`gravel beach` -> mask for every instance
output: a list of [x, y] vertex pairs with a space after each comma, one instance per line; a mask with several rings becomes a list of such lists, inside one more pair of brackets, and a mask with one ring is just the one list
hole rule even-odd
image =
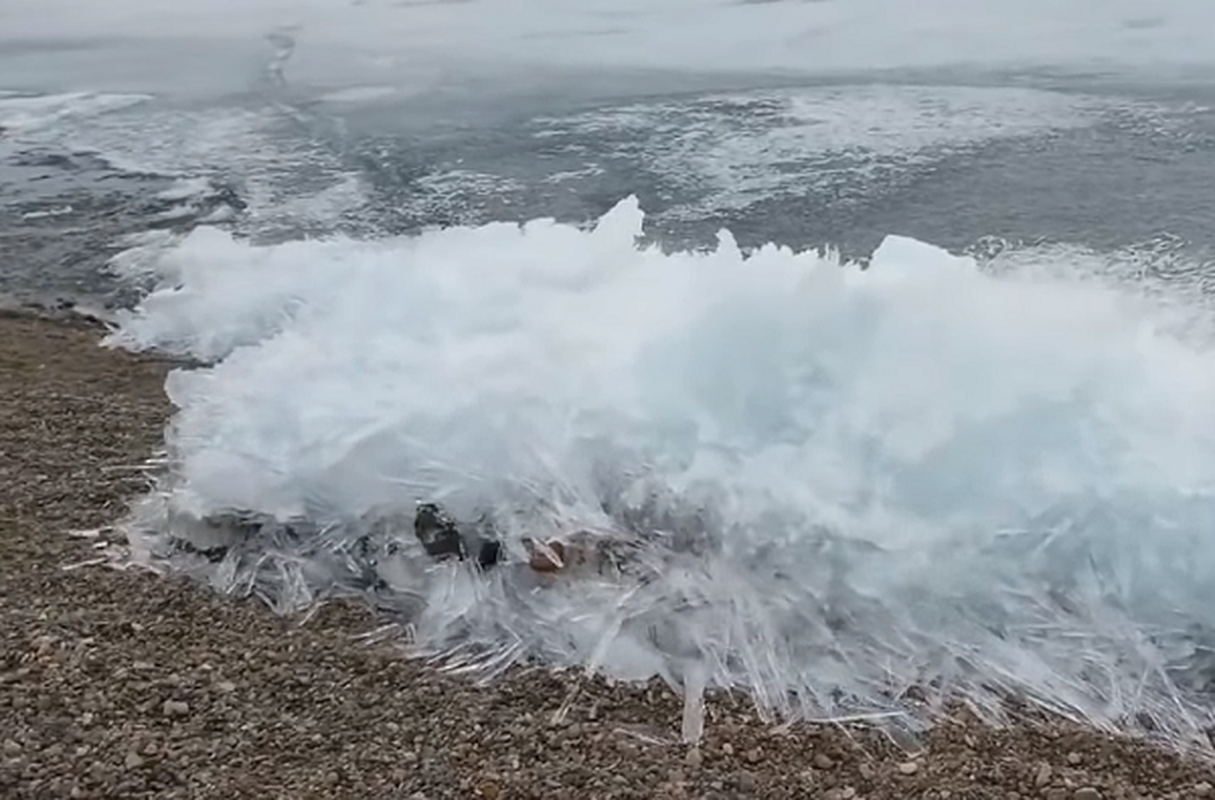
[[98, 348], [99, 331], [86, 325], [8, 313], [0, 318], [0, 797], [500, 798], [1045, 798], [1052, 800], [1215, 797], [1215, 771], [1200, 761], [1039, 719], [996, 731], [960, 717], [942, 722], [913, 753], [875, 731], [837, 727], [774, 728], [756, 718], [743, 698], [715, 700], [708, 708], [705, 740], [694, 750], [678, 744], [681, 700], [663, 686], [620, 687], [570, 674], [521, 672], [486, 689], [428, 670], [386, 645], [365, 646], [354, 639], [372, 623], [360, 609], [331, 605], [305, 623], [277, 618], [253, 603], [233, 602], [177, 581], [95, 565], [64, 569], [97, 556], [98, 539], [72, 538], [68, 531], [106, 526], [124, 512], [126, 500], [144, 484], [137, 466], [159, 445], [169, 408], [162, 391], [166, 362]]

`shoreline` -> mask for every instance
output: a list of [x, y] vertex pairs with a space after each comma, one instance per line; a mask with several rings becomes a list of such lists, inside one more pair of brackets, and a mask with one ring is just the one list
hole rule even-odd
[[356, 641], [371, 621], [368, 612], [343, 603], [323, 607], [306, 625], [274, 616], [255, 602], [235, 602], [183, 581], [89, 565], [65, 572], [64, 565], [88, 560], [101, 540], [70, 537], [68, 531], [110, 526], [145, 484], [138, 465], [159, 446], [169, 410], [162, 383], [172, 360], [100, 348], [103, 322], [49, 311], [0, 309], [0, 711], [0, 794], [6, 797], [182, 797], [609, 798], [831, 798], [838, 800], [965, 797], [1074, 799], [1215, 797], [1215, 767], [1147, 745], [1055, 722], [1029, 720], [994, 730], [961, 716], [944, 719], [927, 734], [918, 753], [903, 751], [880, 732], [860, 727], [798, 725], [777, 727], [760, 720], [743, 697], [708, 700], [704, 741], [694, 749], [678, 743], [682, 700], [665, 687], [613, 685], [572, 672], [518, 671], [483, 689], [443, 674], [389, 646]]

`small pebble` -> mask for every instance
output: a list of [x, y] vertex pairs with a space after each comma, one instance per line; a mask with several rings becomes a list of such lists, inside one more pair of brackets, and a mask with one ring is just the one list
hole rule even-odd
[[1035, 786], [1042, 787], [1048, 784], [1051, 780], [1053, 775], [1053, 771], [1050, 764], [1044, 762], [1039, 766], [1034, 779]]
[[1082, 763], [1083, 759], [1082, 755], [1077, 752], [1073, 751], [1068, 753], [1066, 759], [1069, 765], [1076, 766]]
[[189, 712], [189, 706], [185, 701], [170, 700], [166, 700], [161, 708], [165, 717], [178, 717], [187, 715]]
[[915, 761], [909, 761], [898, 764], [898, 770], [901, 774], [910, 776], [916, 774], [919, 770], [919, 763]]
[[813, 763], [816, 768], [824, 770], [831, 770], [834, 766], [834, 760], [824, 753], [817, 753], [813, 758]]
[[1076, 790], [1073, 795], [1073, 800], [1103, 800], [1103, 796], [1100, 791], [1093, 787], [1083, 787]]
[[703, 757], [699, 748], [694, 747], [688, 751], [685, 757], [685, 762], [690, 766], [696, 768], [700, 767], [703, 762]]
[[1205, 781], [1197, 784], [1193, 789], [1194, 796], [1198, 798], [1204, 798], [1210, 796], [1212, 793], [1212, 784]]

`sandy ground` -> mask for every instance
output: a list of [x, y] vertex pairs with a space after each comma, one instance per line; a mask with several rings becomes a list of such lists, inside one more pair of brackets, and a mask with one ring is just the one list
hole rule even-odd
[[[166, 363], [98, 349], [96, 329], [0, 312], [0, 797], [496, 798], [1047, 798], [1051, 800], [1214, 797], [1215, 771], [1195, 760], [1041, 720], [995, 731], [960, 718], [941, 723], [914, 753], [903, 750], [874, 730], [801, 726], [782, 731], [758, 720], [741, 698], [710, 703], [705, 741], [694, 750], [677, 743], [681, 702], [663, 686], [621, 687], [573, 676], [523, 671], [489, 688], [477, 688], [408, 660], [386, 646], [362, 646], [352, 638], [370, 622], [358, 609], [331, 606], [306, 624], [275, 618], [257, 605], [231, 601], [179, 582], [97, 566], [63, 569], [94, 555], [93, 541], [68, 537], [67, 531], [105, 526], [124, 512], [126, 499], [143, 485], [136, 466], [159, 445], [168, 407], [161, 390]], [[562, 720], [553, 715], [571, 697], [570, 713]]]

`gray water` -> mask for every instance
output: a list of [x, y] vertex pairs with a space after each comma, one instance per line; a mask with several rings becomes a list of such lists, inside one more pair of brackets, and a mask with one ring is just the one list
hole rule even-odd
[[[176, 46], [179, 71], [152, 81], [140, 61], [158, 55], [116, 42], [0, 46], [0, 86], [35, 96], [65, 90], [62, 76], [92, 69], [97, 91], [150, 91], [158, 97], [138, 106], [0, 134], [0, 292], [23, 297], [83, 299], [119, 305], [134, 298], [133, 287], [113, 278], [105, 264], [142, 231], [184, 232], [204, 220], [266, 241], [342, 233], [370, 237], [413, 232], [426, 227], [550, 216], [570, 221], [592, 221], [630, 193], [640, 197], [651, 238], [673, 248], [710, 246], [717, 229], [728, 226], [745, 248], [773, 242], [799, 248], [831, 246], [862, 260], [889, 233], [905, 234], [958, 251], [1058, 242], [1105, 251], [1164, 248], [1202, 265], [1212, 247], [1215, 188], [1215, 92], [1199, 83], [1140, 86], [1032, 74], [876, 73], [831, 78], [554, 72], [508, 94], [490, 81], [453, 78], [426, 93], [403, 98], [340, 92], [294, 76], [291, 41], [227, 48], [219, 70], [204, 68], [217, 51]], [[1007, 135], [934, 141], [932, 132], [888, 150], [838, 135], [821, 148], [799, 127], [816, 152], [742, 162], [730, 176], [706, 179], [687, 158], [708, 141], [708, 153], [789, 129], [788, 104], [826, 102], [847, 119], [849, 97], [875, 95], [888, 106], [906, 95], [992, 94], [990, 114], [1000, 114], [1000, 91], [1092, 100], [1101, 106], [1083, 125], [1035, 126]], [[181, 178], [199, 179], [207, 187], [186, 198], [161, 196]], [[226, 119], [230, 127], [200, 132], [199, 121]], [[786, 175], [765, 188], [758, 175]], [[757, 183], [736, 198], [728, 187]]]

